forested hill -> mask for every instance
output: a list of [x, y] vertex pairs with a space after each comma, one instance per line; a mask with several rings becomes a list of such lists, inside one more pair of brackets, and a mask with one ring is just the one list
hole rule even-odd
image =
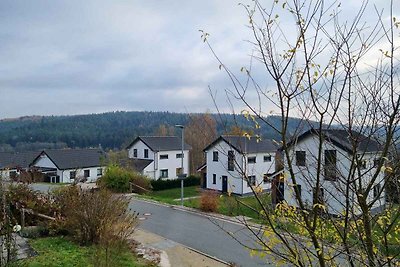
[[[100, 145], [106, 149], [122, 148], [129, 144], [137, 135], [155, 135], [160, 125], [171, 126], [178, 124], [186, 124], [191, 115], [187, 114], [164, 112], [111, 112], [107, 113], [83, 115], [65, 116], [41, 116], [23, 117], [15, 119], [0, 120], [0, 151], [10, 151], [37, 150], [45, 148], [82, 147], [97, 147]], [[228, 114], [213, 115], [217, 122], [217, 129], [219, 134], [223, 133], [236, 124], [240, 127], [246, 129], [252, 128], [253, 124], [249, 122], [242, 116], [236, 116]], [[262, 125], [260, 133], [263, 137], [279, 139], [272, 129]], [[298, 119], [290, 119], [290, 129], [295, 129], [301, 121]], [[280, 121], [279, 117], [268, 117], [273, 125], [279, 125]]]

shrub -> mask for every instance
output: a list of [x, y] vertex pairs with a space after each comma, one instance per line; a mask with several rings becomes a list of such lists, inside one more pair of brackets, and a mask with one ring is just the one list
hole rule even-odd
[[205, 191], [201, 194], [200, 201], [200, 208], [202, 211], [211, 212], [216, 212], [218, 208], [219, 202], [219, 197], [217, 192], [209, 191]]
[[[159, 179], [157, 180], [153, 180], [151, 181], [151, 185], [154, 191], [158, 191], [167, 189], [178, 188], [181, 186], [181, 182], [179, 179], [169, 180], [165, 180]], [[184, 179], [184, 186], [186, 187], [191, 186], [200, 185], [201, 180], [200, 177], [196, 176], [188, 176], [188, 177]]]
[[145, 193], [151, 189], [152, 189], [152, 186], [150, 181], [151, 180], [146, 177], [137, 173], [134, 173], [131, 182], [132, 184], [137, 185], [131, 187], [132, 192], [136, 193], [141, 194]]
[[[58, 204], [54, 202], [51, 195], [46, 194], [42, 194], [38, 192], [31, 189], [28, 185], [24, 184], [16, 184], [18, 185], [11, 184], [8, 188], [7, 194], [10, 202], [11, 210], [13, 217], [21, 222], [21, 208], [31, 209], [35, 212], [54, 217], [57, 212], [59, 211]], [[25, 214], [25, 225], [35, 225], [39, 222], [49, 223], [49, 221], [40, 217], [26, 213]]]
[[138, 193], [142, 193], [142, 191], [150, 190], [151, 186], [149, 179], [139, 174], [129, 170], [123, 168], [115, 165], [108, 166], [104, 175], [99, 179], [98, 183], [100, 187], [106, 188], [114, 192], [128, 192], [132, 189], [130, 183], [133, 183], [141, 187], [147, 190], [143, 190], [138, 187], [133, 187]]
[[97, 244], [110, 244], [113, 240], [124, 241], [133, 233], [137, 222], [137, 215], [128, 210], [129, 200], [123, 196], [118, 196], [112, 195], [110, 191], [104, 189], [97, 191], [82, 190], [75, 186], [65, 187], [57, 193], [56, 197], [60, 204], [61, 213], [64, 218], [64, 226], [69, 233], [82, 245]]

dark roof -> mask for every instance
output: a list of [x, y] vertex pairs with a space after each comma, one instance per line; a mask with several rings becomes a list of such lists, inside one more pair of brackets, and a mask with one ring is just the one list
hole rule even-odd
[[277, 150], [277, 146], [272, 140], [266, 139], [258, 139], [255, 137], [250, 137], [250, 138], [243, 136], [238, 136], [222, 135], [204, 149], [204, 151], [208, 150], [208, 149], [216, 144], [221, 141], [224, 141], [240, 153], [253, 153], [274, 152]]
[[318, 135], [319, 131], [321, 131], [324, 138], [340, 148], [350, 153], [353, 153], [353, 143], [356, 142], [357, 146], [357, 152], [374, 152], [381, 151], [382, 148], [379, 142], [371, 137], [367, 137], [360, 133], [355, 131], [350, 131], [342, 129], [314, 129], [312, 128], [310, 129], [288, 143], [288, 146], [290, 146], [297, 142], [299, 142], [304, 139], [308, 136], [313, 134]]
[[198, 172], [202, 171], [203, 169], [207, 167], [207, 163], [205, 162], [195, 170]]
[[119, 165], [124, 167], [130, 169], [134, 170], [138, 172], [142, 172], [149, 164], [153, 162], [153, 160], [147, 159], [139, 159], [125, 158], [120, 160], [119, 161]]
[[40, 155], [35, 158], [34, 163], [42, 154], [47, 155], [52, 162], [56, 165], [58, 169], [62, 170], [89, 167], [103, 166], [104, 164], [101, 160], [105, 159], [106, 155], [102, 150], [98, 149], [55, 149], [53, 150], [44, 150]]
[[0, 152], [0, 169], [9, 168], [11, 169], [16, 168], [28, 168], [32, 161], [41, 153], [36, 151], [37, 152]]
[[[140, 140], [148, 146], [151, 150], [155, 152], [160, 151], [177, 150], [181, 150], [182, 142], [181, 138], [176, 136], [139, 136], [127, 147], [128, 149], [134, 145], [134, 144]], [[190, 150], [191, 148], [190, 146], [185, 143], [184, 146], [184, 150]]]

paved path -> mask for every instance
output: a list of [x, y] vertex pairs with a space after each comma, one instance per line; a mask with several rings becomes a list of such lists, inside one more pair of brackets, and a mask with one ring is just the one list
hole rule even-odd
[[233, 233], [235, 237], [246, 245], [254, 247], [255, 243], [252, 235], [246, 227], [224, 220], [216, 219], [212, 219], [190, 212], [180, 210], [170, 207], [137, 199], [133, 199], [129, 207], [140, 214], [141, 222], [139, 228], [143, 229], [197, 250], [208, 254], [224, 261], [238, 264], [240, 266], [274, 266], [276, 265], [255, 257], [250, 257], [250, 252], [228, 235], [226, 231]]
[[161, 258], [160, 267], [189, 267], [191, 266], [196, 267], [226, 267], [227, 265], [216, 260], [205, 256], [182, 245], [178, 243], [155, 234], [141, 229], [137, 229], [134, 234], [134, 239], [139, 242], [144, 246], [153, 248], [162, 251]]

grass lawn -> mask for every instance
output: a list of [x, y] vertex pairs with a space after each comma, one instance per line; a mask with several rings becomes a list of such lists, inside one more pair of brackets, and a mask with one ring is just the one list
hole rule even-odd
[[[44, 266], [53, 267], [60, 266], [75, 266], [80, 267], [93, 266], [98, 266], [102, 258], [104, 259], [104, 252], [95, 246], [80, 246], [71, 241], [66, 238], [60, 237], [47, 237], [45, 238], [32, 239], [30, 243], [34, 250], [38, 252], [38, 256], [23, 260], [17, 262], [17, 266], [35, 267]], [[150, 266], [143, 259], [138, 259], [127, 249], [118, 250], [117, 255], [111, 256], [112, 266], [124, 266], [131, 267]]]
[[[180, 199], [181, 195], [181, 188], [172, 188], [174, 189], [170, 189], [158, 191], [154, 191], [150, 193], [143, 195], [142, 196], [142, 197], [155, 200], [166, 203], [171, 204], [176, 204], [180, 203], [180, 200], [176, 201], [174, 200], [176, 199]], [[184, 187], [184, 196], [185, 198], [199, 196], [201, 192], [201, 188], [198, 186], [192, 186], [188, 187]]]
[[[259, 218], [258, 212], [262, 209], [254, 196], [250, 196], [242, 197], [231, 195], [233, 196], [228, 196], [224, 194], [220, 194], [219, 203], [218, 213], [230, 216], [236, 216], [241, 215], [245, 216], [250, 217], [256, 220]], [[180, 204], [181, 188], [173, 188], [175, 189], [170, 189], [158, 191], [154, 191], [145, 195], [143, 195], [140, 197], [156, 200], [164, 203], [171, 204]], [[184, 187], [184, 198], [200, 196], [202, 191], [199, 186], [193, 186], [189, 187]], [[200, 198], [193, 198], [184, 200], [184, 205], [190, 207], [195, 208], [199, 208]], [[271, 204], [271, 199], [270, 194], [266, 193], [261, 197], [262, 201], [267, 205]], [[257, 212], [252, 211], [250, 207], [254, 208], [259, 211]]]

